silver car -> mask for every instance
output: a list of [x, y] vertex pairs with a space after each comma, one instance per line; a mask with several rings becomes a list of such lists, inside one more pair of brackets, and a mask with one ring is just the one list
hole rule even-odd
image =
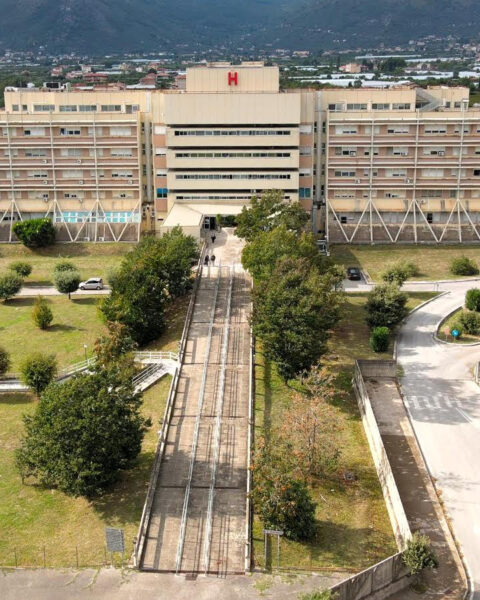
[[85, 281], [84, 281], [79, 284], [79, 289], [84, 290], [99, 290], [103, 289], [103, 282], [102, 278], [91, 278]]

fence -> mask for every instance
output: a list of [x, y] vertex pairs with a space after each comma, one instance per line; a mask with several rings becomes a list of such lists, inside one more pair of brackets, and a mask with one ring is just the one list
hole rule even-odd
[[171, 383], [168, 396], [161, 430], [159, 434], [154, 462], [148, 487], [147, 494], [141, 518], [133, 555], [134, 566], [138, 568], [142, 558], [145, 539], [147, 533], [155, 491], [161, 464], [163, 457], [172, 412], [179, 379], [180, 368], [183, 362], [188, 332], [192, 318], [197, 293], [202, 274], [203, 260], [206, 248], [206, 244], [204, 242], [198, 263], [196, 276], [190, 300], [179, 346], [178, 361], [178, 365], [175, 370]]

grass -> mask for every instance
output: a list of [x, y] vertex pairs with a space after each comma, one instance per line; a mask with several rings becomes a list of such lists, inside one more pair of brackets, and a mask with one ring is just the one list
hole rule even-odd
[[120, 263], [122, 256], [132, 248], [133, 244], [121, 243], [104, 243], [100, 244], [84, 243], [72, 243], [70, 244], [58, 244], [45, 248], [31, 250], [19, 244], [0, 244], [0, 273], [5, 272], [11, 263], [20, 260], [30, 262], [33, 268], [31, 275], [25, 280], [25, 284], [50, 285], [53, 280], [52, 275], [54, 266], [59, 260], [67, 259], [76, 264], [81, 274], [82, 279], [98, 276], [106, 280], [110, 271]]
[[480, 93], [471, 93], [470, 96], [470, 106], [473, 106], [473, 104], [478, 103], [480, 103]]
[[[334, 404], [340, 426], [338, 441], [342, 454], [338, 472], [328, 479], [320, 481], [310, 489], [317, 504], [317, 535], [311, 543], [299, 543], [283, 539], [281, 543], [281, 566], [304, 569], [360, 571], [397, 551], [393, 534], [375, 469], [363, 428], [356, 400], [351, 387], [354, 359], [392, 358], [392, 350], [383, 354], [374, 354], [369, 347], [369, 331], [365, 321], [366, 294], [348, 294], [343, 318], [334, 331], [330, 345], [330, 353], [325, 362], [337, 378], [337, 385], [347, 392], [346, 398]], [[255, 423], [256, 438], [269, 435], [282, 421], [282, 415], [289, 404], [293, 390], [280, 380], [274, 364], [268, 361], [259, 350], [256, 360], [256, 390]], [[264, 546], [261, 521], [255, 516], [253, 530], [255, 563], [259, 566], [264, 566]], [[409, 309], [434, 296], [427, 293], [410, 294]], [[348, 483], [341, 476], [346, 471], [352, 471], [356, 476], [355, 481]], [[272, 564], [276, 566], [276, 542], [272, 548]]]
[[381, 274], [388, 265], [400, 260], [407, 260], [416, 263], [420, 270], [420, 274], [411, 280], [429, 280], [458, 279], [462, 277], [452, 274], [449, 269], [453, 258], [464, 255], [474, 260], [480, 265], [480, 246], [464, 245], [432, 246], [404, 246], [382, 245], [369, 246], [335, 245], [331, 247], [332, 258], [337, 262], [345, 266], [358, 266], [367, 271], [371, 278], [375, 281], [381, 281]]
[[[121, 478], [111, 490], [100, 498], [90, 502], [82, 498], [72, 498], [58, 491], [31, 485], [22, 485], [14, 464], [14, 450], [19, 444], [23, 430], [22, 415], [33, 413], [36, 402], [32, 396], [24, 394], [0, 394], [0, 513], [0, 566], [14, 566], [16, 553], [19, 566], [43, 566], [43, 550], [45, 546], [46, 565], [52, 567], [76, 566], [77, 548], [80, 567], [100, 565], [105, 562], [105, 525], [125, 529], [126, 558], [131, 554], [144, 503], [157, 441], [157, 434], [163, 415], [171, 378], [167, 376], [144, 393], [142, 412], [152, 420], [153, 425], [145, 436], [141, 452], [133, 468], [123, 473]], [[177, 348], [188, 302], [186, 298], [170, 310], [170, 327], [152, 346], [159, 350], [168, 350]]]
[[437, 333], [438, 338], [445, 341], [455, 344], [465, 344], [480, 343], [480, 335], [475, 335], [464, 333], [463, 332], [462, 336], [456, 339], [451, 335], [447, 335], [444, 331], [448, 328], [449, 332], [453, 329], [456, 324], [457, 319], [460, 312], [462, 312], [463, 308], [460, 308], [454, 313], [449, 317], [442, 322], [439, 327]]
[[35, 298], [16, 298], [4, 303], [0, 303], [0, 333], [1, 343], [11, 355], [11, 372], [18, 372], [20, 364], [27, 355], [35, 351], [43, 352], [48, 351], [56, 354], [59, 367], [64, 367], [84, 359], [85, 353], [84, 344], [87, 344], [87, 354], [91, 354], [94, 342], [104, 332], [104, 325], [98, 313], [97, 306], [98, 298], [84, 296], [80, 298], [69, 300], [64, 296], [52, 296], [45, 298], [54, 315], [53, 324], [46, 330], [41, 330], [33, 323], [31, 315]]

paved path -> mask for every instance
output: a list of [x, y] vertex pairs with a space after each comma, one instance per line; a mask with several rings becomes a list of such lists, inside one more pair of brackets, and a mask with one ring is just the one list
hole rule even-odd
[[[39, 295], [44, 296], [55, 296], [64, 295], [57, 291], [54, 286], [34, 285], [27, 285], [22, 287], [16, 296], [19, 297], [35, 297]], [[78, 290], [72, 293], [73, 297], [82, 295], [87, 296], [101, 296], [110, 294], [110, 289], [107, 287], [101, 290]]]
[[475, 284], [468, 282], [439, 284], [439, 291], [449, 290], [448, 294], [441, 296], [413, 313], [404, 324], [397, 339], [397, 359], [405, 371], [401, 381], [405, 402], [427, 464], [445, 503], [447, 513], [452, 520], [453, 529], [461, 547], [475, 590], [474, 598], [480, 598], [480, 389], [473, 381], [472, 370], [475, 363], [480, 360], [480, 346], [448, 345], [436, 341], [433, 336], [444, 316], [463, 304], [465, 292]]

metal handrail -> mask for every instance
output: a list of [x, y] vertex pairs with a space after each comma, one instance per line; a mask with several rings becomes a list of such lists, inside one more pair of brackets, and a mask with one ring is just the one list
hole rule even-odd
[[214, 293], [210, 318], [208, 334], [203, 367], [202, 377], [197, 406], [197, 414], [196, 418], [190, 458], [189, 472], [185, 492], [182, 513], [180, 531], [176, 557], [176, 574], [180, 570], [185, 538], [186, 524], [190, 493], [197, 448], [201, 417], [204, 402], [207, 374], [211, 344], [213, 328], [215, 317], [220, 279], [220, 267], [217, 273], [217, 279]]
[[220, 438], [224, 400], [226, 373], [226, 368], [230, 328], [231, 305], [234, 275], [234, 267], [232, 266], [230, 270], [230, 277], [227, 301], [227, 309], [225, 317], [225, 325], [222, 343], [221, 358], [221, 364], [216, 412], [214, 443], [214, 453], [213, 462], [211, 466], [211, 475], [207, 513], [206, 532], [204, 542], [204, 573], [207, 574], [210, 560], [211, 541], [212, 533], [212, 521], [213, 505], [220, 444]]
[[179, 357], [177, 353], [170, 351], [137, 351], [134, 356], [135, 360], [140, 361], [147, 359], [158, 360], [171, 360], [177, 362]]

